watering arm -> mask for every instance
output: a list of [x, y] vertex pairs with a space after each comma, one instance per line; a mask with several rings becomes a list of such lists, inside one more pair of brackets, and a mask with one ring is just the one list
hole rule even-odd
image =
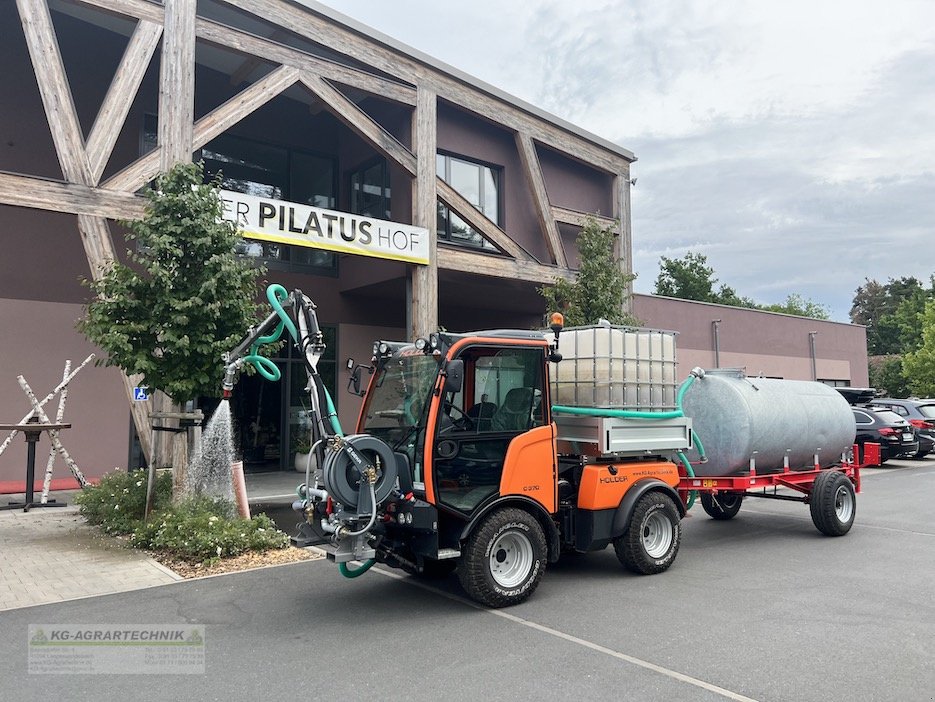
[[259, 345], [261, 338], [269, 336], [280, 322], [278, 311], [274, 311], [261, 323], [250, 328], [247, 334], [238, 346], [232, 350], [224, 354], [222, 358], [225, 366], [225, 372], [222, 387], [224, 397], [229, 397], [237, 381], [239, 372], [247, 361], [248, 353], [255, 344]]

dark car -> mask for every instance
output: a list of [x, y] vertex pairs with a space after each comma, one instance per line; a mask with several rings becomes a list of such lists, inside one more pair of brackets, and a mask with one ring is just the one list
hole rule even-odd
[[873, 408], [866, 407], [852, 407], [856, 425], [856, 435], [855, 442], [858, 446], [858, 462], [863, 463], [864, 454], [863, 445], [869, 442], [880, 444], [881, 463], [900, 456], [914, 456], [919, 450], [919, 442], [909, 422], [890, 410]]
[[935, 447], [935, 400], [917, 400], [882, 398], [868, 402], [869, 406], [885, 408], [894, 412], [908, 421], [914, 428], [919, 439], [919, 451], [915, 454], [915, 458], [921, 458], [932, 452]]

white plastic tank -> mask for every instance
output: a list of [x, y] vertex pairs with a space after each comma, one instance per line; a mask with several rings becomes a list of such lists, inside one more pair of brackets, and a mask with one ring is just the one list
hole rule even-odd
[[674, 409], [677, 386], [676, 369], [676, 332], [605, 325], [566, 328], [560, 335], [559, 350], [564, 359], [551, 367], [552, 379], [552, 403], [557, 405], [649, 411], [664, 411]]
[[[822, 467], [841, 462], [841, 456], [851, 448], [856, 432], [852, 410], [846, 400], [831, 387], [815, 382], [746, 377], [742, 370], [707, 370], [703, 378], [696, 379], [683, 398], [684, 413], [692, 418], [694, 430], [703, 443], [708, 459], [707, 463], [693, 466], [695, 474], [701, 476], [729, 475], [749, 471], [751, 457], [755, 458], [757, 473], [782, 471], [786, 455], [793, 470], [811, 469], [816, 453]], [[693, 450], [688, 455], [693, 464], [699, 459], [698, 453]]]

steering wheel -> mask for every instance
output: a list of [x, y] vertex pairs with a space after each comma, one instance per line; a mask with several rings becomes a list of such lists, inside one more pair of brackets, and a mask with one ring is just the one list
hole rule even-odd
[[[444, 414], [450, 419], [451, 425], [442, 429], [442, 431], [448, 431], [455, 429], [462, 431], [470, 431], [476, 429], [476, 424], [473, 418], [468, 415], [460, 408], [446, 400], [443, 405]], [[457, 418], [452, 415], [453, 412], [458, 414]]]

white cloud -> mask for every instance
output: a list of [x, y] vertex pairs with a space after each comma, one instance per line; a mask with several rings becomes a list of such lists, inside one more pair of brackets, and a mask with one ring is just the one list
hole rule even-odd
[[393, 37], [637, 153], [638, 186], [633, 190], [633, 242], [638, 291], [652, 291], [660, 255], [678, 256], [691, 249], [707, 254], [721, 281], [762, 302], [776, 302], [795, 291], [832, 307], [836, 319], [846, 319], [853, 292], [865, 277], [930, 276], [935, 267], [935, 1], [891, 0], [887, 3], [835, 0], [785, 0], [781, 3], [740, 0], [618, 0], [440, 3], [423, 0], [329, 0], [325, 3]]

